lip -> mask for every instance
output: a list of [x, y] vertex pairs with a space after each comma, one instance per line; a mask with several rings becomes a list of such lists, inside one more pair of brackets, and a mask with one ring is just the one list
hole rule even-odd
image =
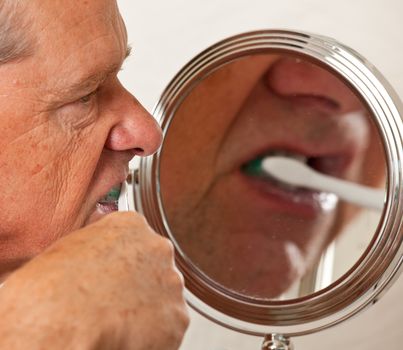
[[117, 202], [112, 202], [108, 203], [102, 202], [98, 202], [96, 205], [97, 210], [105, 214], [108, 214], [113, 212], [118, 211], [118, 206]]
[[[236, 171], [246, 163], [255, 158], [277, 150], [299, 154], [307, 158], [311, 158], [309, 165], [315, 169], [325, 174], [341, 178], [346, 175], [346, 171], [365, 145], [364, 135], [355, 135], [350, 131], [363, 121], [361, 116], [347, 117], [347, 113], [341, 112], [337, 101], [330, 98], [317, 95], [302, 94], [290, 96], [280, 96], [271, 91], [263, 82], [256, 86], [255, 90], [238, 114], [226, 136], [222, 141], [215, 161], [217, 173], [222, 174]], [[359, 109], [356, 113], [361, 114]]]
[[340, 150], [326, 149], [318, 150], [313, 146], [308, 144], [304, 145], [295, 143], [294, 144], [288, 143], [274, 143], [248, 151], [248, 155], [241, 157], [239, 161], [235, 164], [233, 171], [236, 171], [246, 164], [254, 159], [277, 152], [284, 152], [292, 154], [300, 155], [307, 158], [308, 165], [321, 173], [332, 176], [342, 178], [347, 169], [349, 168], [354, 158], [354, 150], [350, 149], [338, 149]]
[[244, 165], [254, 159], [278, 152], [283, 152], [300, 155], [307, 158], [307, 163], [317, 170], [325, 174], [337, 177], [343, 177], [353, 158], [353, 154], [347, 150], [339, 150], [337, 154], [336, 152], [323, 150], [319, 152], [308, 145], [305, 146], [293, 144], [272, 144], [254, 151], [247, 157], [242, 158], [237, 164], [234, 171], [242, 186], [259, 200], [264, 201], [266, 206], [272, 210], [280, 212], [285, 212], [308, 218], [313, 218], [321, 213], [335, 209], [337, 202], [337, 198], [334, 194], [288, 186], [283, 186], [277, 182], [266, 178], [247, 174], [242, 169]]
[[118, 208], [117, 203], [102, 201], [102, 200], [110, 191], [113, 187], [120, 186], [126, 179], [129, 173], [129, 162], [127, 155], [122, 153], [121, 155], [117, 154], [113, 162], [111, 162], [106, 166], [104, 166], [96, 171], [92, 180], [92, 187], [93, 189], [91, 199], [91, 204], [89, 204], [89, 210], [86, 218], [83, 225], [88, 225], [101, 219], [106, 215], [119, 209]]
[[352, 166], [357, 157], [365, 147], [366, 139], [364, 133], [357, 135], [351, 131], [357, 124], [363, 122], [360, 115], [353, 118], [347, 117], [340, 111], [340, 107], [336, 102], [329, 98], [311, 94], [286, 96], [280, 96], [269, 90], [264, 83], [257, 85], [251, 97], [246, 101], [243, 109], [239, 111], [229, 133], [221, 143], [221, 147], [215, 162], [218, 176], [236, 176], [240, 185], [250, 198], [266, 202], [266, 207], [298, 214], [312, 216], [329, 209], [333, 204], [333, 209], [338, 198], [332, 194], [300, 189], [285, 189], [272, 181], [259, 178], [251, 174], [245, 174], [241, 169], [247, 164], [255, 159], [280, 151], [305, 157], [309, 166], [324, 174], [339, 178], [345, 179], [351, 176]]
[[112, 188], [122, 183], [120, 182], [115, 182], [114, 185], [110, 186], [108, 191], [104, 191], [106, 192], [101, 196], [99, 198], [94, 205], [92, 212], [87, 220], [87, 224], [97, 221], [106, 215], [111, 213], [114, 212], [118, 211], [118, 201], [113, 201], [107, 202], [102, 200], [107, 194], [110, 190]]
[[333, 194], [300, 188], [288, 189], [278, 185], [275, 182], [257, 177], [248, 176], [240, 170], [234, 174], [239, 182], [240, 186], [244, 187], [253, 199], [260, 202], [269, 209], [281, 213], [287, 213], [310, 219], [314, 218], [318, 215], [335, 209], [337, 202], [337, 196]]
[[[274, 181], [260, 178], [251, 174], [246, 174], [243, 170], [244, 166], [255, 159], [280, 152], [299, 155], [307, 159], [307, 164], [321, 173], [338, 178], [347, 178], [352, 164], [360, 150], [354, 139], [344, 137], [342, 131], [345, 129], [331, 128], [336, 119], [323, 119], [328, 116], [319, 115], [308, 120], [319, 122], [318, 130], [307, 127], [306, 132], [286, 134], [282, 133], [280, 138], [274, 132], [275, 137], [267, 137], [266, 133], [271, 131], [267, 123], [256, 132], [252, 142], [246, 142], [243, 148], [238, 148], [238, 153], [229, 151], [230, 156], [226, 159], [227, 163], [217, 170], [222, 174], [235, 174], [244, 190], [251, 198], [255, 198], [264, 207], [271, 209], [275, 212], [285, 212], [306, 217], [313, 218], [320, 214], [334, 209], [337, 204], [337, 198], [334, 194], [309, 190], [300, 188], [285, 188]], [[248, 139], [243, 135], [249, 135], [241, 132], [241, 138]], [[255, 119], [265, 121], [264, 117], [258, 117]]]
[[262, 207], [277, 212], [287, 213], [301, 217], [312, 219], [335, 208], [337, 204], [337, 198], [334, 194], [299, 188], [285, 188], [274, 181], [264, 179], [245, 173], [242, 168], [254, 159], [278, 152], [283, 152], [300, 155], [307, 158], [307, 162], [311, 167], [324, 174], [339, 178], [346, 178], [357, 153], [357, 147], [352, 143], [337, 144], [334, 137], [327, 142], [321, 143], [320, 147], [314, 142], [300, 138], [290, 138], [286, 140], [273, 140], [265, 143], [261, 142], [253, 145], [249, 143], [239, 150], [236, 161], [226, 167], [221, 168], [221, 175], [226, 174], [236, 177], [238, 183], [248, 197], [260, 203]]
[[121, 186], [122, 183], [126, 180], [129, 173], [129, 169], [128, 166], [124, 168], [123, 167], [119, 174], [115, 175], [113, 178], [109, 179], [114, 181], [109, 181], [104, 183], [102, 195], [99, 196], [97, 202], [95, 203], [99, 203], [103, 201], [102, 200], [110, 191], [112, 189], [115, 187]]

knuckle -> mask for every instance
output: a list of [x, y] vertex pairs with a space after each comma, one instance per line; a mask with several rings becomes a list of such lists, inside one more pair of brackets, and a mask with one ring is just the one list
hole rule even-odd
[[180, 340], [182, 339], [190, 323], [190, 317], [186, 306], [182, 305], [181, 306], [177, 306], [171, 309], [170, 316], [169, 328], [169, 332], [173, 338]]
[[179, 287], [182, 292], [185, 287], [185, 282], [184, 277], [180, 271], [175, 266], [174, 269], [175, 281], [175, 285]]
[[190, 323], [190, 317], [189, 313], [187, 309], [184, 310], [187, 310], [183, 313], [183, 317], [182, 321], [184, 326], [184, 330], [185, 330], [189, 327]]
[[171, 272], [169, 277], [166, 283], [168, 284], [170, 292], [171, 291], [177, 298], [179, 297], [182, 301], [183, 299], [183, 292], [185, 287], [184, 280], [182, 276], [177, 270], [174, 266]]
[[151, 237], [153, 243], [152, 248], [158, 255], [160, 257], [171, 259], [173, 259], [175, 250], [173, 244], [166, 238], [159, 235], [155, 235]]
[[173, 257], [175, 253], [175, 249], [173, 243], [169, 240], [165, 238], [163, 238], [162, 241], [162, 248], [163, 250], [168, 256]]
[[185, 304], [178, 310], [177, 322], [179, 326], [180, 324], [182, 333], [184, 333], [189, 326], [190, 322], [190, 318], [188, 310]]

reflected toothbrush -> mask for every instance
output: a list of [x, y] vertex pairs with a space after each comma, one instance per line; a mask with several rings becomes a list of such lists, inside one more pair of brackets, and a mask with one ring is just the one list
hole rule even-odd
[[385, 199], [385, 190], [376, 189], [353, 183], [320, 173], [316, 171], [300, 161], [289, 157], [273, 156], [267, 156], [261, 162], [261, 167], [266, 174], [278, 181], [294, 186], [302, 187], [326, 192], [333, 193], [341, 199], [360, 206], [378, 210], [383, 210]]

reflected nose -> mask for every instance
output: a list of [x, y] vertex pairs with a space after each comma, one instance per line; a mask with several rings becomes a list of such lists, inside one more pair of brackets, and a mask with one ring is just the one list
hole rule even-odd
[[283, 57], [272, 66], [265, 78], [267, 84], [273, 92], [281, 96], [288, 97], [315, 97], [327, 99], [337, 108], [339, 112], [347, 112], [360, 109], [361, 103], [350, 88], [337, 76], [333, 73], [319, 66], [308, 61], [293, 57]]
[[111, 128], [105, 147], [115, 151], [131, 151], [132, 155], [145, 156], [151, 155], [157, 151], [161, 144], [162, 140], [162, 130], [156, 121], [140, 103], [128, 92], [125, 89], [123, 95], [120, 99], [119, 104], [115, 106], [114, 111], [119, 117], [119, 122]]

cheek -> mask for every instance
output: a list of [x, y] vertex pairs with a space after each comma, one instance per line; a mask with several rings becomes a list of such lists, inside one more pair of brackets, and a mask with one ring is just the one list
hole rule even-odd
[[71, 138], [68, 144], [59, 151], [57, 155], [53, 155], [54, 161], [50, 167], [49, 174], [53, 179], [50, 183], [51, 189], [54, 193], [52, 200], [56, 200], [56, 212], [53, 214], [57, 222], [64, 222], [73, 228], [80, 227], [88, 214], [89, 207], [93, 198], [90, 198], [90, 190], [94, 176], [104, 144], [104, 140], [101, 135], [94, 131], [82, 133]]
[[3, 199], [0, 205], [0, 210], [9, 223], [7, 232], [18, 232], [32, 243], [41, 246], [79, 226], [80, 221], [84, 221], [85, 201], [92, 176], [104, 144], [99, 140], [103, 137], [94, 128], [83, 131], [79, 133], [69, 132], [48, 125], [44, 125], [22, 136], [15, 142], [7, 146], [0, 155], [0, 165], [3, 174], [0, 181], [0, 189]]

